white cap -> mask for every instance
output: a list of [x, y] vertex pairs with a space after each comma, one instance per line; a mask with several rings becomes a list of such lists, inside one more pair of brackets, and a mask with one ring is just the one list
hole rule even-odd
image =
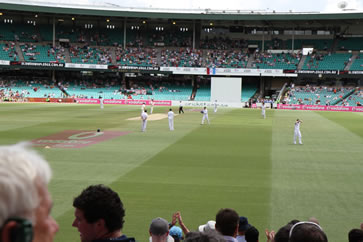
[[215, 230], [215, 226], [216, 222], [214, 221], [208, 221], [206, 224], [202, 225], [199, 226], [198, 230], [201, 232], [208, 232], [214, 230]]

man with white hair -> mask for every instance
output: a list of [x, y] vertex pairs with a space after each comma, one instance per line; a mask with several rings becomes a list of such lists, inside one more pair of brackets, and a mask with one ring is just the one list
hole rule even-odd
[[21, 143], [20, 144], [8, 146], [0, 146], [0, 237], [2, 242], [52, 242], [56, 233], [59, 228], [57, 223], [50, 215], [52, 205], [52, 201], [47, 187], [52, 175], [51, 170], [48, 164], [39, 154], [27, 148], [27, 144]]

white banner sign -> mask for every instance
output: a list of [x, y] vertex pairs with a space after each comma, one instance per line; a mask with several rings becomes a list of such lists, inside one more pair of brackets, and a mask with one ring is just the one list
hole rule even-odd
[[82, 64], [70, 63], [66, 63], [65, 66], [67, 68], [72, 68], [89, 69], [102, 69], [106, 70], [108, 69], [108, 65], [91, 64]]
[[283, 73], [283, 69], [258, 69], [236, 68], [204, 68], [184, 67], [160, 67], [160, 71], [172, 72], [174, 74], [179, 74], [202, 75], [209, 75], [214, 76], [212, 75], [231, 76], [281, 76], [285, 77], [289, 76], [291, 77], [295, 77], [298, 75], [294, 73], [293, 74], [289, 73]]
[[[215, 103], [214, 102], [204, 101], [181, 101], [181, 104], [180, 101], [172, 101], [172, 106], [180, 106], [180, 104], [183, 106], [199, 107], [203, 108], [204, 107], [214, 107]], [[241, 108], [245, 106], [245, 103], [227, 103], [217, 102], [217, 106], [220, 107], [237, 108]]]
[[0, 60], [0, 65], [10, 65], [10, 61], [4, 60]]

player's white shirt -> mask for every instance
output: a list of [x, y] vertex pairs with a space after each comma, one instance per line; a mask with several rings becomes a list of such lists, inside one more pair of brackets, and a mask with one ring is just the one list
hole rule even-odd
[[264, 113], [266, 108], [264, 104], [261, 106], [262, 112], [263, 113]]
[[174, 112], [173, 111], [169, 111], [168, 114], [168, 119], [173, 119], [174, 117]]
[[203, 112], [204, 115], [207, 115], [208, 114], [208, 110], [206, 109], [204, 109]]
[[145, 110], [145, 105], [144, 103], [141, 107], [141, 111], [144, 112]]
[[301, 122], [300, 121], [296, 121], [295, 124], [295, 131], [300, 131], [300, 124]]
[[144, 112], [141, 114], [142, 120], [147, 120], [148, 116], [146, 112]]

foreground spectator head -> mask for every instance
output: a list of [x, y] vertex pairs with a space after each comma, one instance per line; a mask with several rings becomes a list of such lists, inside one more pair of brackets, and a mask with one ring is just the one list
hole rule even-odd
[[75, 218], [72, 226], [77, 228], [80, 233], [81, 241], [84, 242], [88, 242], [99, 239], [111, 239], [120, 238], [127, 239], [126, 235], [121, 235], [121, 229], [123, 228], [125, 212], [123, 205], [117, 193], [108, 187], [101, 185], [92, 185], [82, 191], [82, 193], [74, 199], [73, 204], [75, 208]]
[[289, 240], [289, 233], [292, 226], [297, 223], [301, 221], [297, 220], [291, 220], [289, 223], [282, 227], [278, 230], [274, 237], [274, 241], [277, 242], [288, 242]]
[[213, 230], [214, 232], [215, 228], [216, 222], [211, 220], [209, 221], [205, 224], [204, 225], [200, 225], [198, 228], [199, 232], [208, 232]]
[[245, 240], [248, 242], [258, 242], [259, 240], [259, 232], [254, 226], [250, 226], [252, 227], [249, 227], [245, 233]]
[[223, 236], [218, 233], [217, 232], [212, 230], [213, 231], [203, 232], [191, 232], [186, 235], [184, 242], [224, 242], [226, 241]]
[[247, 218], [243, 216], [242, 215], [239, 219], [239, 228], [238, 230], [240, 235], [241, 231], [243, 234], [252, 226], [249, 223]]
[[158, 218], [153, 219], [150, 225], [149, 232], [150, 236], [150, 241], [155, 242], [165, 242], [174, 241], [174, 239], [170, 236], [169, 235], [169, 225], [168, 221], [162, 218], [158, 217]]
[[51, 178], [51, 170], [47, 162], [35, 152], [27, 148], [25, 142], [20, 144], [9, 146], [0, 146], [0, 237], [2, 242], [52, 242], [56, 233], [59, 229], [58, 225], [50, 215], [52, 205], [52, 201], [47, 186]]
[[327, 242], [328, 240], [326, 235], [318, 224], [317, 224], [313, 222], [305, 221], [303, 222], [299, 222], [293, 225], [290, 230], [289, 235], [289, 241], [292, 242]]
[[359, 229], [352, 229], [348, 234], [348, 236], [349, 242], [363, 242], [363, 230]]
[[239, 219], [238, 213], [235, 210], [227, 208], [226, 209], [222, 209], [217, 213], [216, 218], [216, 230], [220, 232], [223, 236], [234, 237], [236, 237], [238, 231]]
[[174, 241], [177, 242], [181, 241], [183, 239], [182, 230], [180, 227], [174, 225], [174, 226], [170, 228], [169, 233], [170, 236], [173, 237]]

